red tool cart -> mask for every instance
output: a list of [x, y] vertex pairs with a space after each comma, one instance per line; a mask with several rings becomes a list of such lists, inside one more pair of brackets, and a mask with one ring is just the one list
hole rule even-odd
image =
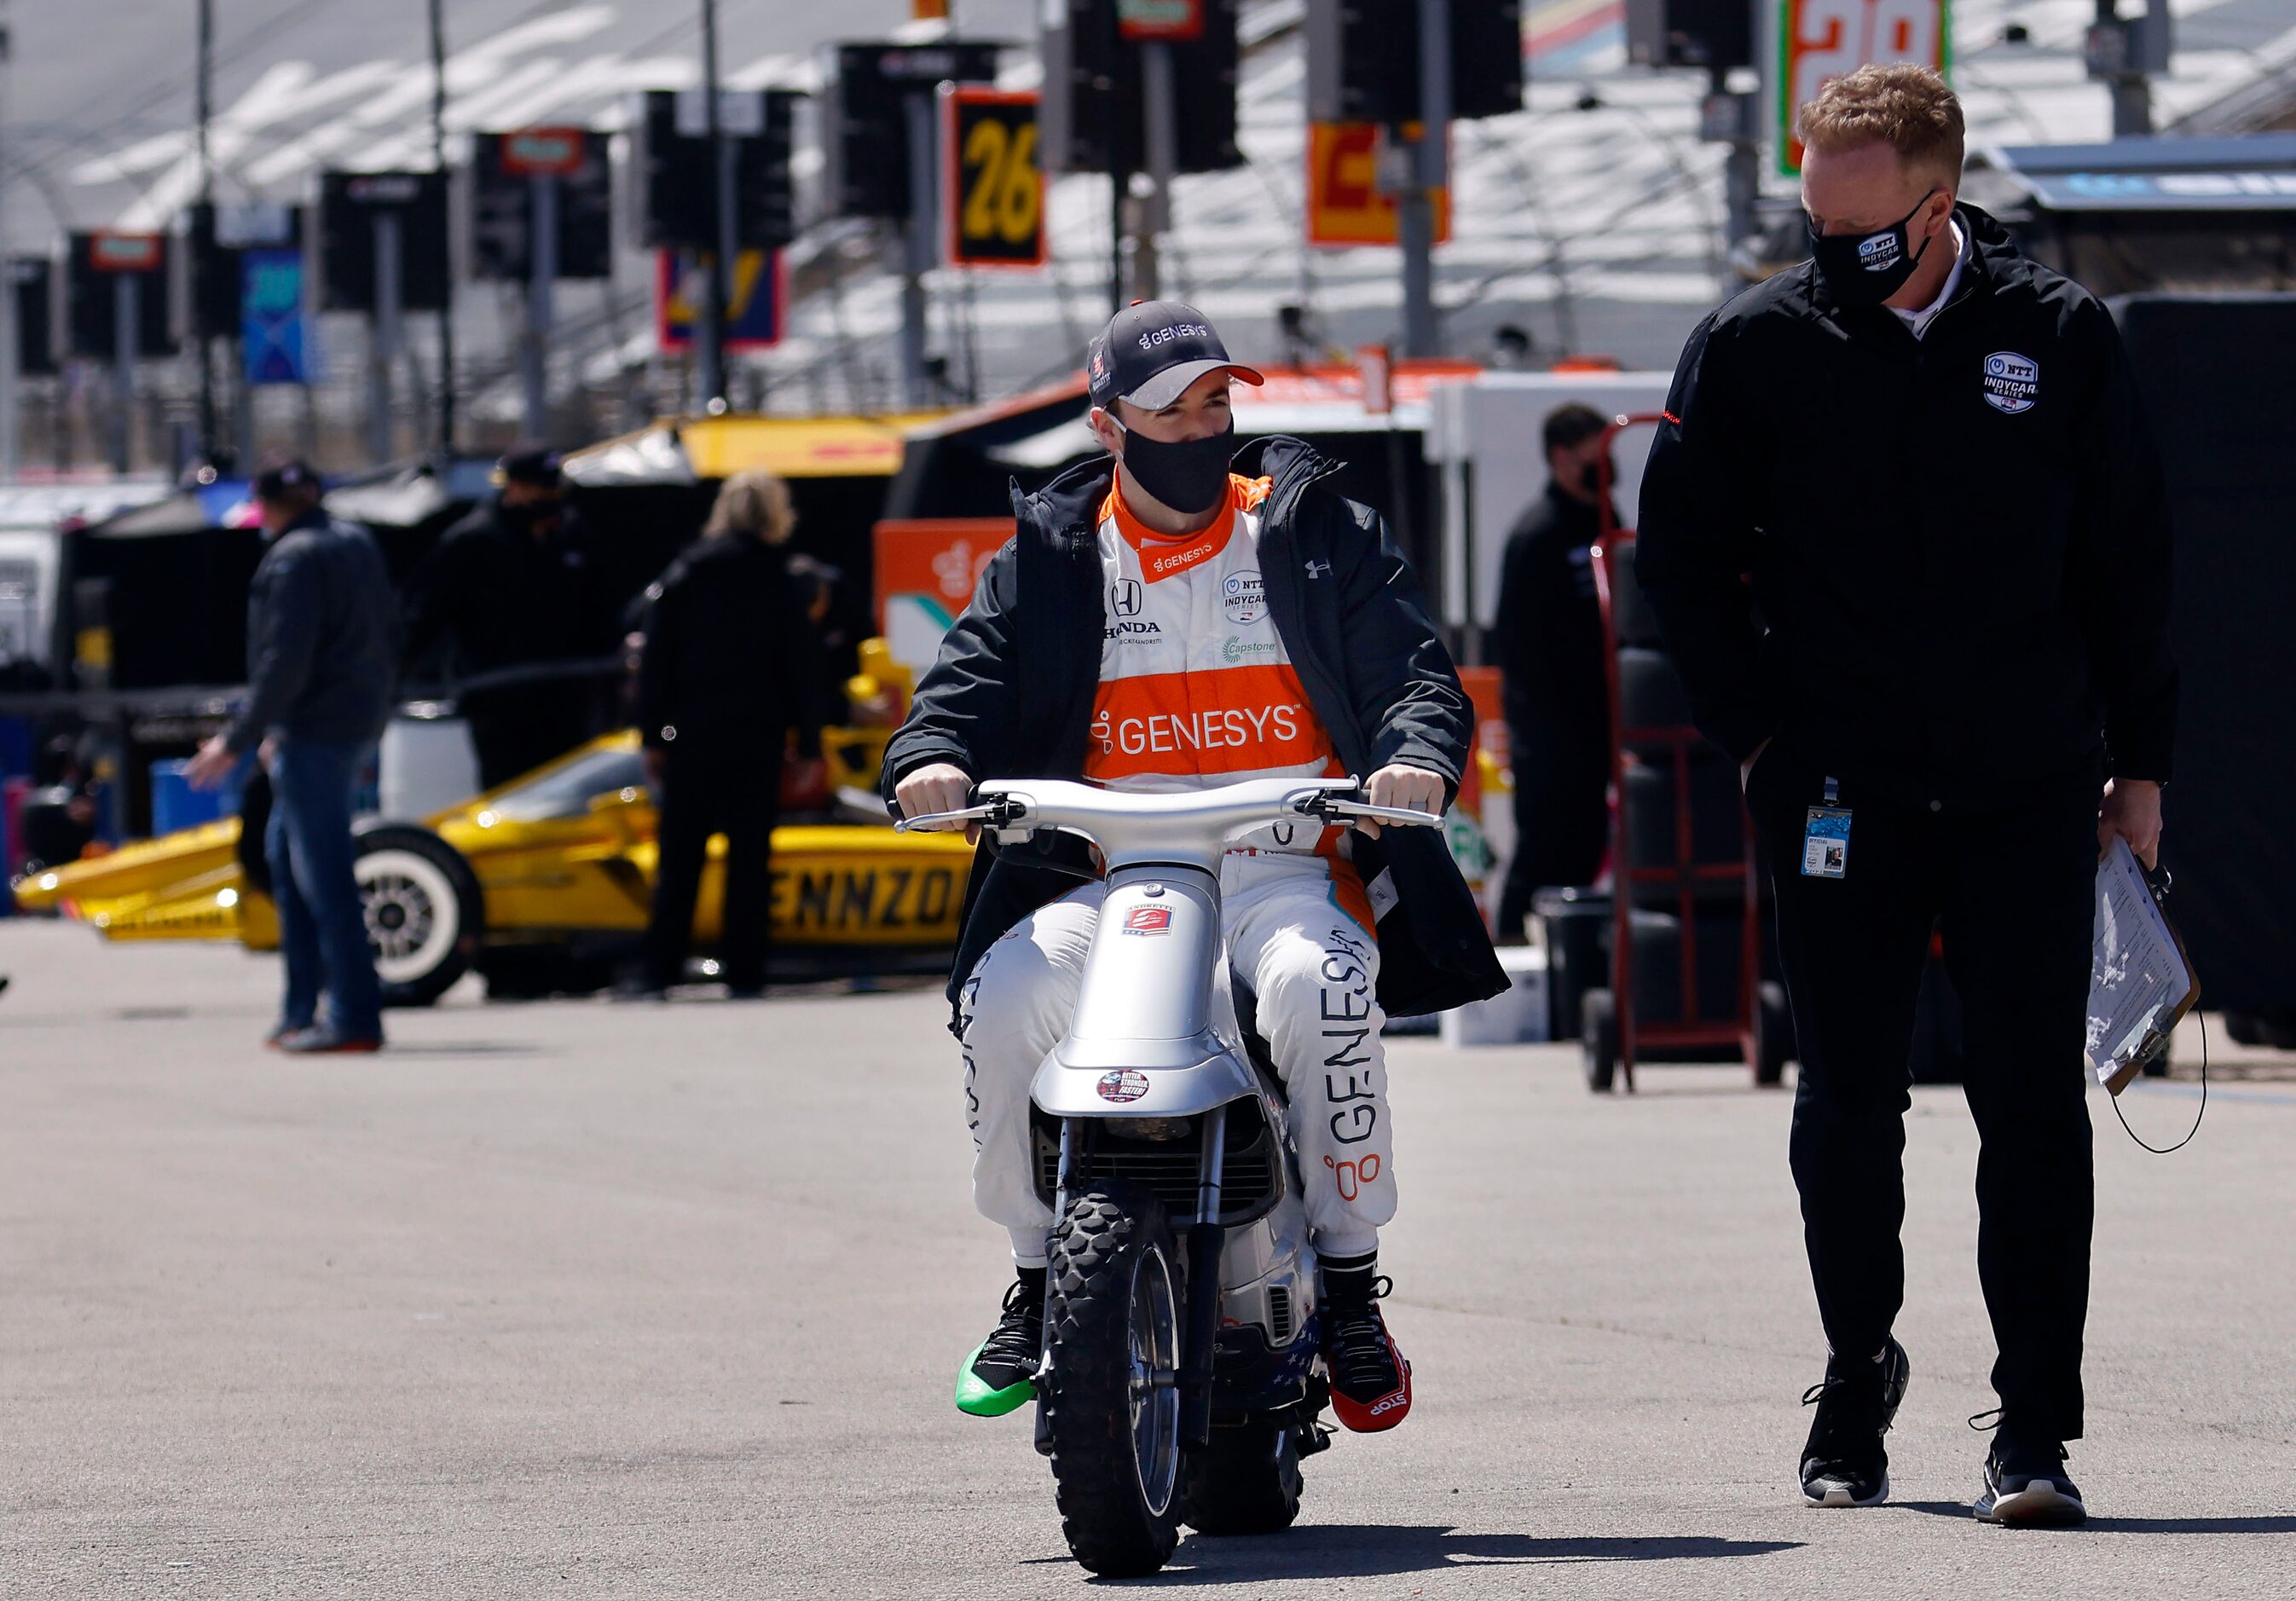
[[[1692, 726], [1687, 698], [1657, 638], [1632, 574], [1633, 531], [1613, 527], [1607, 448], [1599, 509], [1603, 530], [1593, 563], [1603, 628], [1611, 740], [1611, 850], [1612, 918], [1610, 989], [1589, 989], [1580, 1002], [1580, 1033], [1590, 1088], [1609, 1091], [1620, 1067], [1629, 1090], [1637, 1060], [1738, 1058], [1751, 1069], [1757, 1085], [1779, 1083], [1791, 1036], [1781, 990], [1760, 981], [1761, 927], [1752, 826], [1738, 798], [1736, 766]], [[1663, 422], [1660, 413], [1615, 417], [1603, 437], [1605, 447], [1621, 430]]]

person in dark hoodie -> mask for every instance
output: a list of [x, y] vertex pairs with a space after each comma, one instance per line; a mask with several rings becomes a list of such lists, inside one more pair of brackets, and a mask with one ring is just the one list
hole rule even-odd
[[[410, 678], [439, 678], [454, 685], [518, 669], [578, 669], [610, 653], [615, 638], [578, 513], [567, 498], [558, 454], [544, 447], [522, 447], [499, 458], [497, 496], [452, 526], [410, 577], [406, 653]], [[483, 789], [496, 789], [565, 753], [591, 736], [594, 680], [573, 670], [563, 676], [479, 686], [457, 694], [457, 706], [470, 726]]]
[[[791, 734], [800, 762], [818, 768], [826, 686], [824, 652], [806, 608], [807, 592], [789, 573], [784, 548], [796, 522], [786, 484], [767, 471], [738, 472], [724, 483], [700, 540], [678, 557], [650, 593], [638, 676], [638, 716], [647, 769], [660, 795], [659, 865], [639, 994], [660, 994], [683, 977], [709, 838], [722, 832], [726, 839], [720, 961], [726, 990], [737, 998], [759, 995], [766, 981], [770, 924], [770, 850]], [[794, 775], [808, 788], [818, 774]]]
[[1502, 673], [1503, 704], [1510, 739], [1516, 837], [1496, 921], [1502, 941], [1520, 941], [1538, 889], [1593, 883], [1606, 843], [1610, 744], [1603, 633], [1589, 550], [1600, 535], [1606, 420], [1589, 406], [1570, 401], [1547, 415], [1541, 432], [1550, 479], [1544, 493], [1517, 519], [1505, 546], [1490, 651]]
[[[352, 865], [351, 808], [359, 776], [388, 719], [398, 658], [398, 611], [383, 556], [365, 530], [332, 519], [320, 505], [321, 480], [307, 464], [291, 460], [263, 470], [252, 488], [267, 546], [250, 584], [248, 613], [249, 698], [242, 714], [202, 746], [186, 771], [191, 783], [209, 789], [224, 782], [244, 752], [261, 745], [275, 797], [267, 825], [266, 848], [286, 981], [282, 1012], [266, 1043], [294, 1054], [374, 1051], [381, 1047], [381, 995]], [[328, 1003], [324, 1022], [317, 1014], [323, 993]]]
[[1997, 1523], [2072, 1523], [2086, 1515], [2064, 1459], [2084, 1425], [2081, 1367], [2094, 1203], [2085, 1049], [2097, 854], [2118, 838], [2151, 865], [2172, 753], [2177, 675], [2168, 648], [2170, 536], [2161, 465], [2112, 317], [2084, 288], [2022, 255], [1996, 219], [1958, 200], [1964, 144], [1961, 104], [1934, 70], [1904, 63], [1866, 67], [1834, 79], [1800, 114], [1812, 260], [1747, 291], [1700, 324], [1685, 348], [1642, 484], [1636, 565], [1704, 732], [1741, 761], [1747, 801], [1773, 870], [1778, 948], [1800, 1055], [1790, 1148], [1817, 1303], [1830, 1350], [1800, 1474], [1815, 1505], [1874, 1505], [1889, 1495], [1884, 1435], [1906, 1392], [1911, 1364], [1891, 1329], [1904, 1296], [1902, 1149], [1915, 1010], [1934, 927], [1967, 1021], [1966, 1094], [1980, 1135], [1978, 1268], [1999, 1352], [1991, 1378], [2001, 1405], [1974, 1511]]

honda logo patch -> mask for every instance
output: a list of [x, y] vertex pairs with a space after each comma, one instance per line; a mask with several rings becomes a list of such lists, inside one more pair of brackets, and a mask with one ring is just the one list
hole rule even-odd
[[1983, 384], [1985, 400], [2003, 414], [2016, 415], [2031, 410], [2038, 398], [2038, 364], [2023, 355], [2012, 352], [1997, 352], [1985, 357]]
[[1137, 579], [1123, 579], [1111, 585], [1110, 593], [1111, 611], [1118, 617], [1135, 617], [1141, 609], [1141, 587]]

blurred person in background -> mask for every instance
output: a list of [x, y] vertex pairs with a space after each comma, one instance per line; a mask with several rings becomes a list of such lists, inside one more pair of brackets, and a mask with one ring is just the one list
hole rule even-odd
[[791, 732], [794, 729], [800, 770], [791, 775], [796, 788], [819, 784], [825, 671], [821, 644], [808, 613], [808, 588], [791, 576], [784, 547], [796, 521], [786, 484], [768, 472], [752, 469], [726, 480], [700, 539], [665, 571], [646, 613], [638, 680], [638, 717], [648, 773], [660, 795], [659, 865], [639, 994], [660, 995], [683, 977], [709, 838], [720, 832], [726, 837], [720, 962], [729, 995], [750, 998], [764, 991], [770, 924], [769, 855]]
[[1543, 495], [1524, 511], [1507, 537], [1492, 643], [1493, 658], [1503, 672], [1503, 705], [1509, 731], [1516, 837], [1496, 916], [1501, 941], [1521, 941], [1533, 896], [1542, 887], [1591, 884], [1600, 866], [1606, 840], [1610, 743], [1603, 635], [1589, 549], [1600, 533], [1607, 445], [1604, 417], [1587, 406], [1570, 401], [1548, 414], [1542, 432], [1550, 480]]
[[[351, 808], [360, 774], [389, 718], [398, 653], [399, 618], [381, 552], [365, 530], [332, 520], [321, 507], [318, 474], [298, 460], [264, 469], [252, 487], [267, 547], [250, 583], [248, 618], [249, 696], [243, 711], [201, 748], [186, 772], [194, 786], [212, 789], [225, 781], [246, 751], [261, 745], [274, 794], [266, 842], [286, 979], [282, 1014], [266, 1043], [296, 1054], [374, 1051], [382, 1045], [380, 990], [352, 866]], [[322, 993], [328, 1000], [326, 1020], [317, 1017]]]
[[[614, 639], [578, 515], [567, 501], [556, 452], [523, 447], [501, 458], [496, 472], [498, 496], [454, 525], [409, 579], [409, 675], [457, 683], [488, 674], [562, 661], [586, 661], [610, 653]], [[593, 680], [579, 675], [470, 690], [456, 696], [477, 749], [482, 787], [493, 790], [563, 754], [592, 736]]]

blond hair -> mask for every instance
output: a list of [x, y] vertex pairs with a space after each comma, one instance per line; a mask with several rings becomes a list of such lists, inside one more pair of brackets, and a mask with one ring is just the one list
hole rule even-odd
[[1832, 155], [1875, 143], [1890, 145], [1906, 167], [1931, 172], [1948, 186], [1958, 186], [1964, 155], [1964, 120], [1961, 103], [1940, 75], [1931, 67], [1907, 62], [1870, 63], [1829, 81], [1799, 112], [1796, 129], [1805, 147]]
[[703, 530], [705, 536], [716, 538], [735, 533], [747, 534], [769, 546], [779, 546], [789, 539], [796, 520], [788, 487], [783, 480], [764, 468], [742, 470], [728, 477], [720, 489]]

